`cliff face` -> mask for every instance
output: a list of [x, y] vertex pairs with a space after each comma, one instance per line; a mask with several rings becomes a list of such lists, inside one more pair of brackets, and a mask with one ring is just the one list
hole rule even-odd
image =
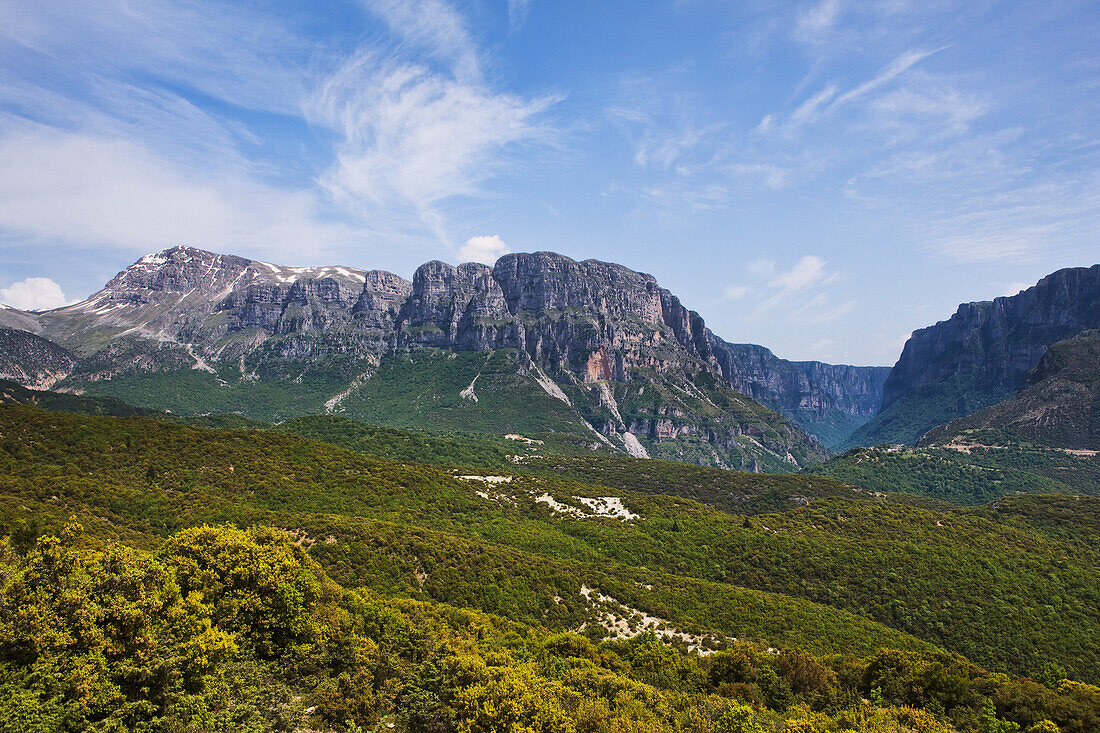
[[[569, 370], [586, 381], [626, 378], [627, 373], [647, 368], [660, 372], [683, 366], [684, 357], [710, 360], [706, 329], [700, 317], [684, 308], [675, 296], [659, 287], [653, 277], [613, 264], [594, 261], [577, 262], [554, 253], [506, 254], [492, 269], [472, 262], [456, 267], [434, 261], [421, 266], [414, 275], [411, 292], [395, 323], [395, 344], [403, 349], [427, 346], [467, 350], [514, 348], [524, 351], [532, 360], [556, 370]], [[660, 347], [667, 347], [668, 359], [659, 356]]]
[[1036, 367], [1027, 374], [1020, 390], [1006, 400], [968, 416], [962, 417], [928, 431], [920, 441], [921, 446], [947, 443], [957, 440], [996, 445], [1002, 439], [1022, 439], [1034, 444], [1063, 449], [1100, 450], [1100, 331], [1092, 330], [1054, 344], [1044, 354]]
[[[30, 314], [35, 329], [81, 357], [71, 380], [106, 392], [144, 375], [192, 370], [208, 372], [231, 391], [249, 382], [283, 380], [328, 392], [324, 409], [346, 409], [385, 359], [430, 348], [456, 354], [502, 350], [514, 354], [514, 372], [575, 413], [580, 425], [638, 452], [679, 442], [677, 457], [751, 468], [784, 463], [793, 467], [826, 455], [820, 445], [754, 399], [835, 441], [874, 411], [884, 369], [782, 361], [761, 347], [728, 344], [710, 333], [701, 317], [648, 275], [611, 263], [575, 260], [549, 252], [504, 255], [494, 266], [429, 262], [418, 268], [411, 282], [391, 273], [342, 267], [290, 268], [181, 246], [139, 260], [84, 302], [43, 314]], [[488, 389], [483, 382], [462, 384], [463, 395]], [[638, 449], [625, 434], [641, 437], [645, 445]], [[257, 409], [245, 399], [243, 412]]]
[[842, 444], [856, 428], [865, 423], [878, 412], [884, 383], [890, 371], [889, 367], [835, 365], [812, 361], [794, 362], [781, 359], [764, 347], [750, 344], [731, 344], [711, 335], [712, 349], [723, 374], [735, 389], [790, 417], [805, 429], [817, 435], [831, 449]]
[[930, 428], [994, 404], [1019, 389], [1027, 373], [1036, 366], [1050, 345], [1088, 329], [1100, 327], [1100, 264], [1089, 268], [1070, 268], [1053, 273], [1018, 295], [962, 305], [950, 319], [913, 333], [884, 385], [881, 414], [866, 425], [853, 439], [866, 445], [881, 442], [913, 442]]

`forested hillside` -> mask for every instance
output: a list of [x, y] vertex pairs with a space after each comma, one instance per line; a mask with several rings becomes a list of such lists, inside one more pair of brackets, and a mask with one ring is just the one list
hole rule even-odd
[[[468, 606], [561, 630], [599, 622], [584, 588], [597, 588], [622, 608], [644, 612], [688, 635], [720, 646], [723, 638], [755, 638], [816, 652], [872, 653], [879, 645], [914, 648], [930, 643], [961, 653], [988, 668], [1028, 675], [1052, 660], [1088, 681], [1100, 658], [1094, 641], [1100, 624], [1096, 552], [1086, 544], [973, 512], [930, 510], [863, 494], [821, 478], [746, 476], [740, 479], [750, 512], [736, 513], [736, 501], [718, 509], [678, 495], [669, 487], [679, 464], [637, 461], [672, 473], [655, 494], [636, 478], [631, 489], [613, 488], [540, 473], [453, 471], [365, 457], [344, 449], [269, 431], [219, 431], [142, 418], [103, 418], [54, 414], [23, 406], [3, 407], [0, 455], [3, 524], [25, 545], [39, 531], [57, 531], [75, 514], [91, 534], [153, 549], [168, 535], [202, 523], [270, 524], [305, 533], [311, 554], [339, 583]], [[704, 502], [724, 503], [693, 489]]]
[[113, 542], [100, 546], [72, 523], [57, 537], [44, 537], [24, 556], [0, 546], [0, 728], [23, 731], [93, 730], [238, 731], [296, 730], [523, 731], [554, 733], [632, 731], [739, 732], [860, 730], [881, 731], [1018, 730], [1084, 733], [1099, 724], [1100, 688], [1064, 680], [1056, 665], [1047, 666], [1039, 682], [995, 676], [944, 652], [879, 651], [870, 656], [818, 655], [738, 641], [709, 656], [683, 655], [648, 632], [628, 639], [598, 641], [575, 633], [559, 633], [444, 604], [388, 597], [367, 589], [347, 590], [333, 582], [303, 548], [302, 536], [263, 528], [199, 527], [170, 536], [155, 552], [136, 551]]

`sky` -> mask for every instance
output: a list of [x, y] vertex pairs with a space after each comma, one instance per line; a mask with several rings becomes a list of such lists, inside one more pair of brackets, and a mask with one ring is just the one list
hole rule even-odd
[[785, 358], [892, 365], [911, 331], [949, 317], [959, 303], [1016, 293], [1056, 269], [1100, 263], [1100, 2], [1075, 1], [816, 0], [786, 3], [724, 0], [356, 0], [235, 2], [138, 0], [0, 0], [0, 303], [39, 310], [82, 299], [143, 254], [182, 244], [296, 266], [334, 264], [390, 270], [408, 278], [426, 260], [491, 262], [502, 253], [545, 250], [616, 262], [653, 275], [727, 341], [761, 343]]

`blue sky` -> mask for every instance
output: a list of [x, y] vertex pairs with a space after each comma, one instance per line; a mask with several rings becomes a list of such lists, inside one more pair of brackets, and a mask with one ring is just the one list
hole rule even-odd
[[910, 331], [949, 316], [959, 302], [1011, 294], [1057, 268], [1100, 262], [1100, 4], [1093, 2], [982, 2], [819, 0], [801, 3], [701, 0], [572, 2], [567, 0], [361, 0], [321, 2], [175, 2], [108, 0], [56, 3], [0, 2], [0, 302], [43, 308], [85, 296], [142, 254], [180, 243], [292, 265], [343, 264], [410, 274], [427, 259], [488, 261], [504, 251], [556, 250], [572, 257], [612, 260], [653, 274], [729, 341], [764, 343], [783, 357], [892, 365]]

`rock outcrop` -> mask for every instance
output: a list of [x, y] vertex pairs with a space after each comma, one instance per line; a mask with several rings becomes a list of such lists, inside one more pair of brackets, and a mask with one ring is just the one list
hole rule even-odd
[[870, 445], [882, 442], [913, 443], [928, 429], [999, 402], [1015, 392], [1051, 345], [1088, 329], [1100, 328], [1100, 264], [1087, 268], [1070, 268], [1055, 272], [1019, 294], [987, 301], [962, 304], [951, 318], [915, 332], [907, 342], [899, 359], [884, 384], [881, 413], [854, 435], [852, 443]]

